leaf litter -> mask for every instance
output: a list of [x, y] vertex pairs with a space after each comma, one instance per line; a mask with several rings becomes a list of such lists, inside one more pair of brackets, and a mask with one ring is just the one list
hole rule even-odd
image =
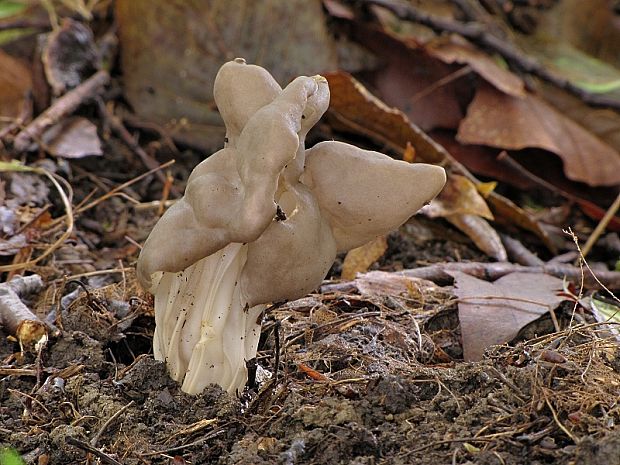
[[[38, 202], [16, 208], [18, 195], [2, 186], [3, 216], [8, 222], [0, 238], [15, 245], [1, 261], [6, 280], [21, 272], [38, 273], [47, 285], [42, 291], [19, 294], [19, 300], [47, 325], [51, 341], [40, 351], [20, 351], [18, 341], [1, 329], [0, 443], [18, 449], [28, 463], [73, 463], [93, 459], [108, 463], [422, 463], [522, 463], [524, 456], [533, 463], [617, 463], [620, 440], [615, 429], [620, 381], [614, 322], [594, 320], [587, 307], [566, 302], [542, 312], [539, 300], [566, 298], [555, 294], [560, 275], [573, 282], [561, 288], [571, 299], [578, 293], [572, 285], [597, 286], [591, 275], [572, 265], [546, 262], [554, 248], [566, 249], [535, 216], [483, 184], [408, 119], [403, 110], [426, 128], [439, 126], [453, 135], [481, 84], [474, 75], [521, 99], [521, 81], [470, 44], [407, 39], [375, 30], [382, 43], [428, 65], [425, 77], [387, 53], [387, 72], [365, 70], [354, 77], [340, 71], [329, 75], [333, 104], [327, 121], [315, 138], [347, 135], [411, 162], [430, 161], [447, 166], [454, 189], [433, 220], [417, 217], [395, 232], [334, 266], [331, 280], [316, 293], [297, 301], [274, 305], [267, 314], [249, 389], [239, 400], [214, 387], [195, 397], [184, 395], [150, 354], [153, 326], [152, 299], [137, 286], [131, 264], [148, 229], [169, 200], [173, 175], [182, 178], [201, 156], [185, 150], [178, 166], [155, 161], [168, 158], [175, 115], [165, 112], [168, 128], [133, 119], [150, 136], [138, 144], [125, 119], [103, 90], [111, 78], [105, 70], [86, 72], [77, 84], [58, 78], [63, 96], [52, 104], [52, 120], [31, 119], [27, 112], [11, 112], [12, 123], [1, 137], [9, 148], [14, 139], [23, 150], [32, 150], [49, 127], [67, 122], [70, 115], [87, 116], [107, 136], [112, 122], [121, 140], [101, 138], [105, 156], [67, 162], [57, 159], [43, 168], [11, 164], [11, 176], [30, 170], [25, 187], [44, 177], [56, 188], [40, 194]], [[489, 257], [504, 258], [496, 229], [510, 231], [540, 255], [544, 263], [528, 266], [489, 262]], [[488, 302], [485, 327], [477, 321], [478, 338], [463, 319], [467, 304]], [[467, 236], [445, 224], [455, 213], [482, 221]], [[331, 48], [320, 8], [314, 9], [312, 21]], [[599, 280], [613, 288], [620, 288], [617, 272], [601, 270]], [[379, 93], [389, 91], [393, 109], [371, 93], [357, 77]], [[168, 80], [158, 80], [157, 85], [176, 85], [179, 52]], [[484, 357], [476, 363], [464, 363], [473, 346]], [[228, 39], [206, 22], [218, 46]], [[521, 320], [525, 302], [537, 308]], [[359, 60], [351, 70], [379, 63]], [[538, 238], [522, 235], [514, 227], [534, 232]], [[341, 269], [352, 281], [336, 281]], [[379, 21], [399, 26], [397, 16]], [[405, 83], [415, 90], [413, 97], [402, 90]], [[328, 12], [338, 11], [338, 2], [331, 0]], [[89, 154], [79, 143], [76, 157]], [[131, 79], [145, 70], [126, 70]], [[349, 22], [359, 16], [344, 9]], [[165, 103], [147, 96], [143, 103]], [[160, 176], [154, 183], [152, 173], [170, 170]], [[15, 239], [28, 230], [27, 242]], [[185, 85], [199, 82], [180, 76]], [[51, 154], [52, 143], [39, 147]], [[142, 29], [140, 40], [153, 33]], [[484, 248], [495, 241], [501, 248]], [[148, 110], [140, 118], [156, 115]], [[157, 64], [157, 55], [146, 68]]]

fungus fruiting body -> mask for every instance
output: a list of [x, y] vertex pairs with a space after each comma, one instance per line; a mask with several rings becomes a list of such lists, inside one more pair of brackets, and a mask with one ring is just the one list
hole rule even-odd
[[444, 169], [432, 165], [410, 164], [339, 142], [324, 142], [305, 150], [305, 136], [327, 109], [329, 102], [328, 82], [321, 76], [296, 78], [283, 90], [263, 68], [236, 59], [223, 65], [215, 79], [214, 96], [227, 129], [225, 147], [198, 165], [189, 177], [185, 195], [163, 215], [147, 239], [138, 261], [137, 272], [141, 283], [154, 294], [156, 327], [154, 338], [155, 359], [166, 361], [171, 378], [181, 382], [184, 392], [196, 394], [213, 382], [234, 393], [242, 390], [247, 380], [246, 362], [255, 357], [260, 334], [262, 313], [270, 302], [300, 298], [317, 287], [326, 275], [337, 253], [359, 246], [400, 225], [440, 191], [446, 181]]

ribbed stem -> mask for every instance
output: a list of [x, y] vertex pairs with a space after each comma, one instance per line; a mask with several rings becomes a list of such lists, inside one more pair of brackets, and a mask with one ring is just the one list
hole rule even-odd
[[218, 384], [232, 394], [242, 390], [247, 380], [246, 361], [255, 356], [260, 335], [260, 325], [256, 320], [264, 308], [263, 304], [246, 310], [246, 300], [240, 289], [240, 277], [247, 258], [247, 245], [233, 243], [216, 253], [197, 262], [180, 273], [163, 273], [155, 294], [155, 309], [156, 327], [154, 339], [154, 351], [156, 360], [165, 360], [172, 378], [182, 383], [182, 390], [195, 395], [212, 383]]

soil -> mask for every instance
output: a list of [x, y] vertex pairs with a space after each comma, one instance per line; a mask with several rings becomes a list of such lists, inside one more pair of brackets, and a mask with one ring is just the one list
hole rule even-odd
[[[107, 276], [107, 286], [100, 276], [82, 280], [86, 284], [56, 283], [56, 292], [67, 297], [63, 305], [49, 306], [49, 287], [32, 305], [54, 311], [56, 331], [41, 353], [26, 352], [18, 357], [19, 348], [1, 333], [0, 355], [4, 360], [0, 390], [0, 443], [18, 450], [27, 463], [218, 464], [498, 464], [620, 464], [620, 434], [613, 428], [620, 415], [616, 404], [620, 382], [619, 364], [614, 345], [593, 330], [553, 332], [549, 317], [535, 322], [514, 345], [490, 349], [482, 363], [463, 363], [456, 304], [449, 287], [442, 288], [425, 281], [392, 292], [369, 292], [354, 285], [346, 292], [325, 291], [272, 309], [266, 315], [257, 359], [251, 363], [249, 388], [237, 399], [214, 385], [198, 396], [186, 395], [167, 375], [165, 366], [151, 357], [153, 323], [151, 298], [139, 289], [131, 270], [122, 275]], [[390, 237], [387, 258], [376, 267], [391, 268], [415, 265], [409, 257], [423, 257], [424, 262], [477, 254], [469, 242], [450, 231], [451, 239], [423, 233], [429, 222], [415, 219]], [[559, 322], [569, 322], [571, 306], [558, 311]]]

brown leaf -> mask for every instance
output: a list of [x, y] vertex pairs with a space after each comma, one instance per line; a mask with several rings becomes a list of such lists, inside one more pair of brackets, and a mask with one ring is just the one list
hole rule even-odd
[[350, 250], [345, 257], [342, 268], [341, 278], [345, 280], [350, 280], [355, 279], [357, 273], [365, 272], [376, 261], [383, 256], [388, 247], [386, 236], [379, 236], [373, 240], [357, 248]]
[[551, 151], [563, 159], [565, 175], [572, 180], [584, 182], [592, 186], [620, 184], [620, 154], [574, 121], [567, 118], [540, 99], [530, 93], [524, 98], [517, 98], [504, 94], [486, 84], [480, 86], [459, 128], [457, 137], [462, 143], [486, 145], [508, 149], [522, 149], [528, 147], [536, 147]]
[[355, 22], [351, 27], [351, 38], [375, 54], [385, 65], [373, 71], [364, 74], [364, 80], [375, 89], [378, 96], [387, 104], [397, 107], [405, 113], [410, 121], [426, 131], [436, 128], [445, 128], [456, 129], [463, 117], [460, 95], [469, 89], [469, 84], [463, 80], [464, 75], [460, 66], [446, 64], [431, 55], [412, 41], [406, 42], [382, 30]]
[[507, 343], [515, 337], [521, 328], [547, 312], [554, 309], [565, 299], [556, 294], [562, 290], [562, 280], [542, 273], [511, 273], [491, 283], [475, 278], [464, 273], [452, 271], [448, 273], [455, 278], [455, 294], [460, 300], [458, 304], [465, 360], [474, 361], [481, 359], [485, 349], [492, 345]]
[[338, 129], [365, 135], [398, 151], [404, 152], [408, 143], [412, 145], [419, 160], [430, 163], [436, 163], [444, 160], [444, 150], [408, 119], [404, 113], [396, 108], [390, 107], [368, 91], [363, 85], [349, 74], [342, 72], [334, 72], [325, 75], [329, 82], [331, 96], [328, 117], [331, 124]]
[[491, 257], [498, 261], [507, 261], [507, 253], [498, 234], [492, 226], [482, 217], [470, 214], [456, 214], [445, 217], [446, 219], [469, 237], [479, 249]]
[[564, 115], [576, 121], [579, 121], [581, 125], [601, 140], [613, 147], [616, 151], [620, 152], [620, 114], [613, 110], [605, 108], [597, 108], [590, 106], [585, 103], [581, 99], [550, 85], [542, 86], [542, 91], [545, 98], [549, 102]]
[[[0, 115], [4, 118], [16, 118], [23, 113], [24, 106], [26, 102], [26, 97], [32, 86], [31, 73], [29, 69], [20, 61], [0, 50], [0, 68], [2, 71], [0, 74]], [[0, 121], [0, 128], [9, 123], [8, 121]]]
[[381, 271], [371, 271], [360, 275], [355, 279], [354, 283], [360, 294], [366, 297], [403, 296], [414, 296], [418, 298], [426, 293], [438, 291], [439, 287], [431, 281], [419, 278], [411, 277], [396, 273], [392, 273]]
[[203, 2], [170, 2], [166, 0], [118, 0], [116, 4], [115, 16], [118, 22], [125, 95], [139, 116], [163, 125], [176, 137], [204, 149], [222, 148], [224, 134], [223, 124], [215, 107], [212, 92], [215, 75], [222, 63], [237, 57], [243, 57], [250, 63], [264, 66], [282, 86], [298, 75], [312, 75], [337, 68], [335, 45], [327, 30], [321, 0], [269, 0], [258, 2], [249, 2], [245, 0], [211, 0], [207, 5]]
[[443, 217], [460, 214], [466, 214], [477, 215], [493, 221], [493, 216], [486, 203], [479, 191], [472, 181], [461, 175], [451, 174], [448, 178], [446, 185], [440, 194], [431, 203], [425, 210], [425, 214], [431, 217]]
[[[409, 142], [415, 150], [417, 159], [424, 162], [449, 164], [450, 157], [445, 149], [408, 120], [407, 116], [399, 110], [388, 106], [372, 94], [360, 83], [347, 73], [340, 72], [326, 74], [330, 85], [331, 97], [328, 119], [333, 126], [338, 129], [364, 135], [404, 153]], [[538, 235], [553, 252], [555, 247], [546, 233], [532, 217], [509, 200], [495, 193], [491, 193], [488, 200], [493, 207], [493, 211], [520, 227], [531, 231]], [[455, 194], [453, 199], [458, 199], [459, 195]], [[484, 201], [480, 196], [480, 201]]]
[[42, 138], [46, 147], [51, 154], [59, 157], [68, 158], [80, 158], [91, 155], [98, 156], [103, 155], [100, 140], [97, 133], [97, 129], [95, 125], [85, 118], [81, 117], [70, 117], [55, 125], [48, 129], [44, 134]]
[[468, 65], [485, 80], [503, 93], [517, 97], [521, 97], [525, 96], [525, 91], [523, 82], [519, 77], [507, 70], [499, 66], [489, 55], [484, 53], [476, 48], [459, 36], [451, 36], [447, 39], [441, 39], [432, 43], [427, 45], [427, 49], [430, 54], [449, 64], [456, 63]]
[[489, 196], [487, 200], [496, 218], [497, 219], [502, 218], [510, 223], [528, 231], [532, 232], [540, 238], [548, 249], [553, 253], [557, 252], [556, 247], [546, 231], [542, 228], [539, 222], [530, 214], [516, 205], [510, 200], [493, 192]]

